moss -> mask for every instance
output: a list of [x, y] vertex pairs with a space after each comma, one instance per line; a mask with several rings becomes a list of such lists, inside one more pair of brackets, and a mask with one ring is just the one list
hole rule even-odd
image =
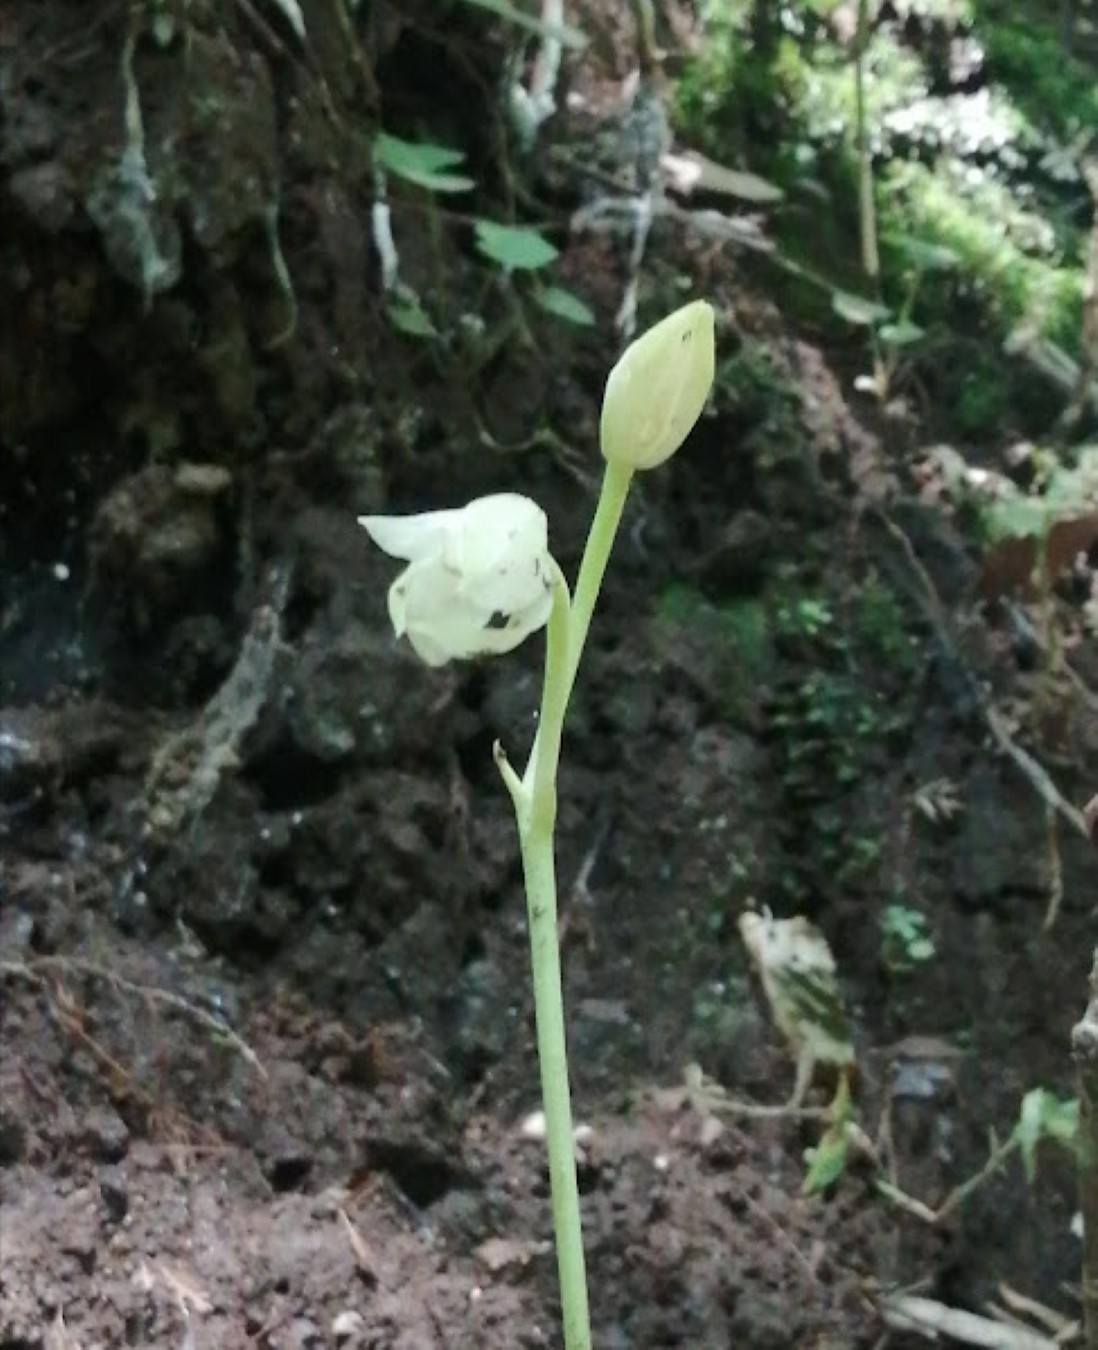
[[1082, 313], [1082, 268], [1064, 260], [1062, 245], [1046, 219], [1022, 205], [1015, 194], [989, 174], [975, 169], [944, 165], [935, 170], [920, 164], [891, 165], [886, 180], [884, 229], [915, 234], [925, 242], [946, 247], [958, 259], [952, 281], [956, 293], [985, 309], [1004, 333], [1023, 320], [1037, 321], [1044, 334], [1070, 351], [1077, 347]]
[[989, 78], [1006, 86], [1015, 102], [1035, 127], [1046, 129], [1058, 137], [1065, 137], [1084, 127], [1098, 128], [1098, 84], [1092, 70], [1071, 55], [1068, 42], [1048, 9], [1035, 6], [1023, 14], [1015, 0], [1008, 5], [986, 3], [979, 6], [981, 21], [978, 31], [985, 48]]
[[914, 642], [907, 630], [905, 612], [895, 592], [878, 578], [872, 577], [862, 589], [855, 603], [853, 619], [854, 639], [870, 658], [876, 657], [884, 664], [904, 672], [910, 670], [914, 663], [916, 651]]
[[657, 617], [657, 641], [667, 660], [687, 670], [731, 721], [749, 720], [757, 704], [760, 688], [770, 678], [774, 657], [767, 607], [760, 598], [743, 599], [726, 605], [716, 605], [690, 586], [674, 585], [663, 594]]
[[977, 369], [963, 376], [957, 399], [952, 408], [953, 419], [958, 429], [964, 436], [976, 439], [1000, 426], [1006, 414], [1008, 401], [1001, 367], [989, 366], [981, 370]]

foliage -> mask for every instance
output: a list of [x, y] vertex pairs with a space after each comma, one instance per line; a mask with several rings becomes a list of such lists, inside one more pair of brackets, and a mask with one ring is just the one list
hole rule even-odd
[[377, 136], [374, 143], [375, 160], [392, 173], [428, 191], [446, 193], [467, 191], [475, 187], [475, 179], [449, 172], [465, 159], [464, 153], [428, 142], [410, 142], [383, 132]]
[[1038, 1145], [1047, 1140], [1069, 1150], [1074, 1150], [1078, 1136], [1079, 1104], [1076, 1099], [1062, 1099], [1045, 1089], [1037, 1088], [1027, 1093], [1022, 1103], [1014, 1135], [1020, 1146], [1027, 1177], [1030, 1182], [1034, 1181]]
[[505, 225], [479, 218], [475, 223], [477, 246], [480, 252], [489, 260], [509, 271], [536, 271], [548, 265], [558, 256], [558, 250], [537, 231], [529, 228]]
[[[684, 136], [712, 153], [764, 174], [785, 189], [787, 203], [771, 220], [784, 272], [774, 280], [787, 309], [811, 320], [864, 327], [875, 351], [874, 374], [857, 385], [887, 401], [897, 378], [915, 374], [924, 388], [943, 387], [941, 405], [970, 434], [980, 434], [1017, 409], [1030, 426], [1046, 404], [1000, 350], [1009, 333], [1024, 324], [1072, 355], [1079, 347], [1086, 196], [1079, 179], [1080, 148], [1098, 131], [1098, 86], [1081, 62], [1064, 53], [1064, 37], [1047, 11], [992, 3], [941, 4], [938, 0], [913, 0], [899, 11], [879, 8], [864, 59], [864, 85], [882, 248], [880, 288], [860, 274], [852, 42], [839, 36], [851, 6], [778, 0], [767, 6], [769, 30], [758, 23], [759, 5], [712, 2], [701, 7], [708, 35], [677, 85], [677, 117]], [[953, 354], [972, 340], [980, 345], [979, 370]], [[968, 77], [955, 66], [958, 61], [971, 63]]]
[[880, 917], [882, 960], [887, 970], [895, 974], [908, 973], [934, 958], [937, 949], [929, 933], [928, 920], [922, 912], [902, 903], [893, 902], [885, 906]]

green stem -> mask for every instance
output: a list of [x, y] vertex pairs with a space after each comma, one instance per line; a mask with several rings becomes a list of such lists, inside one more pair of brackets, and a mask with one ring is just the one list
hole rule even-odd
[[855, 125], [858, 159], [860, 228], [863, 269], [871, 282], [878, 283], [880, 271], [872, 161], [869, 147], [865, 90], [865, 60], [869, 39], [869, 23], [868, 0], [858, 0], [855, 44]]
[[538, 735], [527, 771], [516, 798], [527, 901], [538, 1049], [566, 1350], [590, 1350], [591, 1342], [586, 1276], [575, 1158], [558, 933], [554, 846], [557, 792], [556, 782], [564, 720], [571, 683], [571, 609], [567, 584], [555, 562], [553, 606], [548, 624], [546, 662]]
[[612, 463], [607, 463], [599, 499], [588, 537], [568, 618], [569, 628], [566, 646], [566, 669], [561, 666], [564, 653], [554, 642], [553, 622], [559, 619], [556, 602], [550, 620], [546, 673], [539, 727], [522, 782], [531, 791], [535, 780], [551, 771], [555, 781], [563, 723], [596, 604], [633, 477], [634, 470]]
[[521, 843], [527, 900], [537, 1037], [561, 1299], [565, 1350], [591, 1350], [591, 1337], [569, 1083], [557, 922], [556, 890], [552, 823], [534, 825], [522, 834]]
[[519, 831], [527, 901], [538, 1050], [561, 1298], [565, 1350], [591, 1350], [590, 1319], [575, 1157], [558, 932], [554, 845], [557, 798], [556, 784], [565, 716], [596, 603], [633, 475], [632, 470], [608, 463], [581, 566], [574, 600], [570, 600], [566, 581], [554, 562], [553, 603], [548, 625], [546, 663], [538, 730], [525, 774], [519, 779], [497, 744], [496, 761], [514, 804]]
[[569, 652], [568, 697], [572, 690], [596, 603], [633, 477], [634, 470], [608, 461], [596, 511], [589, 534], [576, 585], [571, 615], [571, 635]]

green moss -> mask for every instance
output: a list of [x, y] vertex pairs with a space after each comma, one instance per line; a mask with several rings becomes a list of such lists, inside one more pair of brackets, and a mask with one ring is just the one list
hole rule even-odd
[[959, 370], [959, 379], [953, 391], [954, 397], [947, 399], [953, 422], [964, 437], [976, 439], [993, 432], [1000, 427], [1007, 413], [1008, 401], [1008, 390], [1001, 364], [980, 357], [971, 368]]
[[685, 668], [732, 722], [749, 717], [758, 701], [760, 687], [770, 676], [775, 658], [766, 606], [761, 599], [746, 599], [723, 605], [716, 605], [690, 586], [674, 585], [662, 595], [656, 622], [656, 640], [665, 660]]
[[1063, 138], [1084, 127], [1098, 128], [1098, 83], [1092, 70], [1071, 55], [1069, 43], [1050, 10], [1036, 7], [1022, 15], [1015, 0], [1008, 5], [982, 3], [978, 32], [985, 49], [989, 76], [1009, 89], [1012, 98], [1035, 127], [1045, 129]]
[[882, 662], [904, 672], [911, 670], [915, 657], [915, 646], [906, 626], [906, 615], [896, 593], [878, 578], [872, 578], [860, 591], [854, 609], [854, 639], [870, 658], [876, 657]]
[[895, 164], [890, 167], [882, 197], [886, 204], [885, 228], [914, 234], [924, 241], [949, 248], [958, 259], [952, 282], [957, 293], [986, 309], [1004, 334], [1024, 319], [1037, 322], [1041, 332], [1070, 351], [1077, 347], [1082, 313], [1082, 268], [1064, 259], [1061, 246], [1047, 220], [1021, 205], [1016, 195], [998, 180], [972, 167], [944, 164], [935, 170], [921, 164]]

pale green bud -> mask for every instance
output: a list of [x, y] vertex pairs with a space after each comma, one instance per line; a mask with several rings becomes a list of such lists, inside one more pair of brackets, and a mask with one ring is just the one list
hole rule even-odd
[[695, 300], [661, 321], [629, 346], [609, 374], [603, 401], [600, 430], [601, 449], [604, 459], [638, 471], [657, 467], [678, 450], [702, 413], [713, 382], [715, 371], [714, 311], [709, 302]]

